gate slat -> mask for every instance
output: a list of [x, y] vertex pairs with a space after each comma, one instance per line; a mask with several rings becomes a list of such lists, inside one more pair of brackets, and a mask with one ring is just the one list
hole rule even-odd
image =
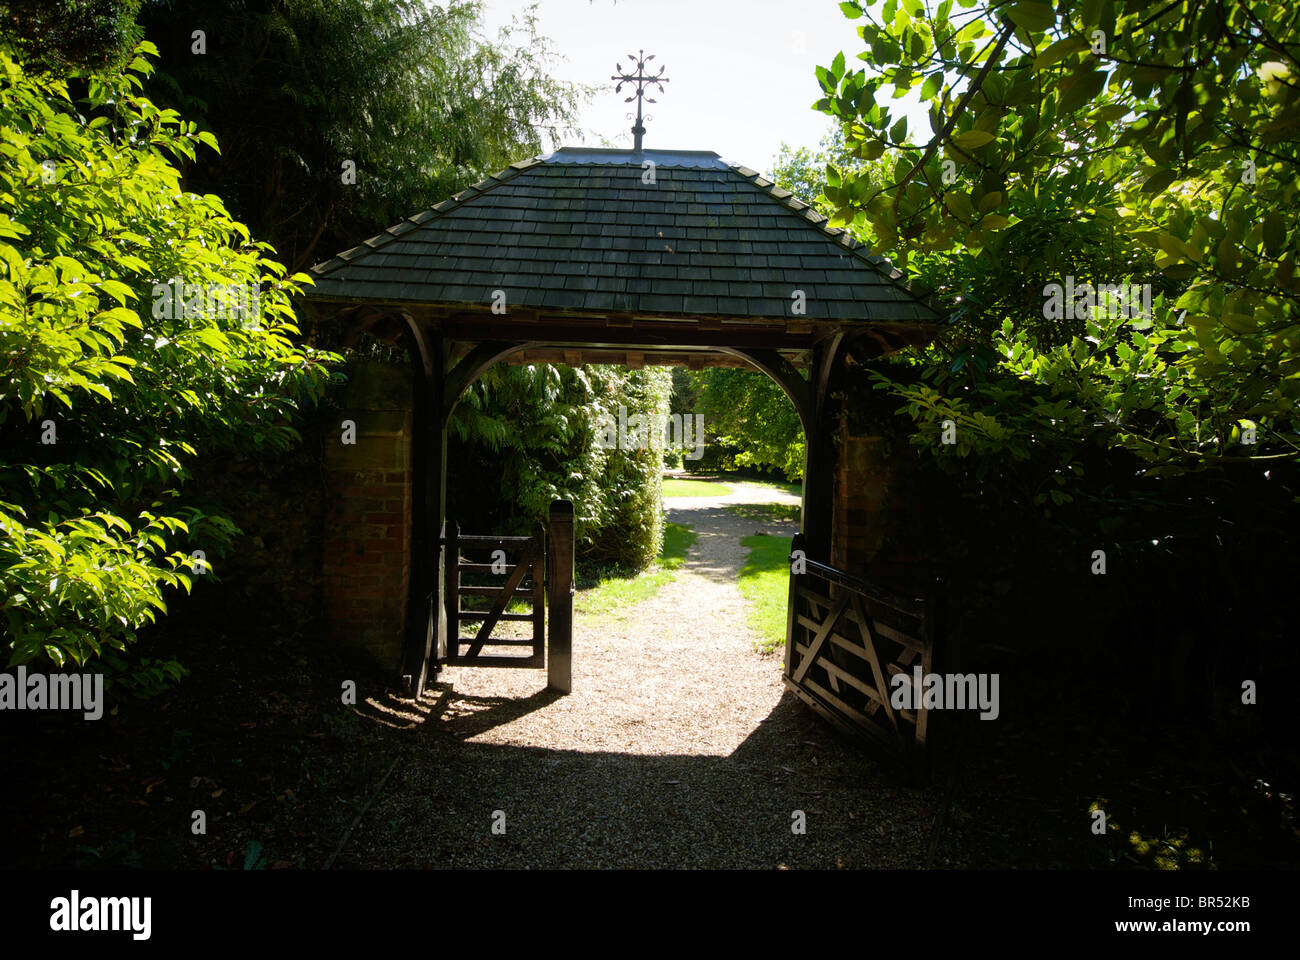
[[[478, 610], [459, 610], [459, 616], [462, 621], [467, 620], [481, 621], [488, 618], [490, 611]], [[525, 622], [534, 620], [534, 613], [503, 613], [497, 618], [501, 621], [514, 621]]]
[[489, 656], [477, 655], [472, 657], [466, 656], [449, 659], [448, 664], [452, 666], [529, 668], [539, 668], [544, 665], [539, 657], [532, 655], [524, 657]]
[[809, 649], [797, 668], [793, 678], [797, 682], [802, 680], [811, 666], [827, 636], [834, 628], [847, 603], [847, 599], [842, 599], [832, 613], [828, 615], [825, 621], [810, 644]]
[[[507, 587], [485, 586], [461, 586], [460, 591], [462, 596], [500, 597], [506, 591]], [[526, 588], [520, 587], [513, 590], [507, 595], [507, 599], [527, 599], [533, 596], [533, 589], [531, 585]]]
[[463, 550], [481, 550], [491, 548], [503, 548], [509, 546], [521, 546], [532, 542], [533, 537], [506, 536], [502, 537], [486, 536], [460, 535], [460, 544]]
[[545, 630], [545, 582], [546, 530], [540, 523], [535, 526], [534, 535], [533, 561], [531, 567], [531, 587], [533, 632], [532, 643], [534, 657], [544, 658]]

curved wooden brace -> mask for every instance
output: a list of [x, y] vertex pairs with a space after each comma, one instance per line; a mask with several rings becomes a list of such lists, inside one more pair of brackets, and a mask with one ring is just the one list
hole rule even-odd
[[840, 356], [845, 340], [843, 332], [836, 332], [817, 353], [818, 364], [813, 375], [815, 379], [814, 400], [819, 417], [824, 410], [831, 389], [833, 377], [837, 370], [837, 363], [842, 363]]
[[443, 410], [444, 418], [448, 416], [467, 388], [485, 371], [499, 361], [512, 354], [537, 345], [530, 342], [483, 342], [477, 344], [447, 372], [444, 389]]
[[[412, 317], [403, 311], [396, 315], [402, 322], [403, 338], [416, 373], [421, 376], [425, 382], [432, 376], [434, 363], [432, 350], [421, 330]], [[421, 379], [417, 376], [417, 382]]]
[[775, 350], [732, 348], [715, 348], [743, 359], [777, 383], [794, 405], [807, 438], [816, 428], [817, 424], [814, 398], [810, 385], [789, 362]]

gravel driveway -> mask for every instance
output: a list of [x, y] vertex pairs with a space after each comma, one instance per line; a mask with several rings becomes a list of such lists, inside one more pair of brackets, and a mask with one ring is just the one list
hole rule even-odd
[[[782, 502], [786, 495], [745, 487], [726, 498], [668, 499], [669, 520], [690, 525], [699, 536], [674, 580], [649, 599], [604, 617], [575, 620], [572, 695], [562, 697], [546, 692], [546, 671], [448, 668], [418, 706], [425, 719], [411, 730], [402, 760], [350, 839], [338, 866], [389, 868], [869, 868], [905, 868], [925, 866], [937, 794], [904, 786], [783, 690], [779, 658], [757, 654], [735, 579], [748, 551], [738, 541], [756, 531], [791, 536], [795, 524], [739, 518], [725, 509], [726, 502]], [[807, 832], [793, 832], [800, 810]]]

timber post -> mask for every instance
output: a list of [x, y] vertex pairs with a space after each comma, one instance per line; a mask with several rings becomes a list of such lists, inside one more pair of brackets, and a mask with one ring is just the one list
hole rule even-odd
[[445, 637], [445, 650], [440, 651], [438, 658], [440, 662], [459, 655], [460, 615], [460, 526], [455, 520], [448, 520], [445, 525], [446, 534], [443, 540], [444, 583], [443, 600], [446, 624]]
[[574, 543], [573, 504], [567, 500], [552, 501], [549, 512], [547, 558], [548, 571], [547, 576], [547, 654], [548, 688], [565, 694], [571, 693], [572, 617], [574, 582]]
[[788, 677], [793, 675], [794, 665], [794, 640], [796, 633], [798, 610], [798, 589], [799, 583], [795, 569], [795, 564], [801, 557], [806, 559], [806, 547], [804, 535], [797, 532], [792, 539], [790, 554], [790, 569], [787, 608], [787, 624], [784, 663], [784, 674]]
[[412, 564], [407, 607], [406, 642], [401, 671], [411, 697], [417, 698], [423, 693], [432, 658], [436, 666], [446, 657], [447, 621], [442, 596], [445, 565], [441, 540], [444, 533], [446, 497], [446, 411], [444, 399], [446, 373], [443, 337], [437, 334], [425, 335], [411, 328], [409, 336], [417, 374], [413, 413], [415, 441], [412, 452], [413, 483], [412, 488], [413, 511]]

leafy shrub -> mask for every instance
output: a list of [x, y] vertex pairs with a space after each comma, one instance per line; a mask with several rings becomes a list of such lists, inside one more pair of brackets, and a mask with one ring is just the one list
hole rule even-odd
[[[8, 359], [0, 394], [0, 599], [10, 663], [86, 664], [111, 650], [126, 651], [141, 626], [165, 611], [167, 588], [189, 589], [201, 562], [192, 551], [215, 555], [237, 530], [230, 518], [188, 505], [179, 492], [196, 457], [224, 449], [283, 449], [298, 439], [288, 420], [301, 403], [316, 399], [328, 377], [320, 354], [299, 348], [289, 298], [303, 277], [284, 278], [285, 270], [227, 214], [219, 198], [186, 193], [175, 163], [216, 142], [171, 111], [160, 111], [138, 94], [153, 46], [146, 43], [121, 71], [73, 71], [86, 96], [74, 104], [67, 79], [28, 73], [8, 50], [0, 54], [0, 355]], [[257, 315], [227, 316], [186, 303], [182, 309], [160, 310], [162, 288], [176, 278], [196, 288], [258, 285]], [[150, 664], [148, 683], [179, 672], [175, 666]]]

